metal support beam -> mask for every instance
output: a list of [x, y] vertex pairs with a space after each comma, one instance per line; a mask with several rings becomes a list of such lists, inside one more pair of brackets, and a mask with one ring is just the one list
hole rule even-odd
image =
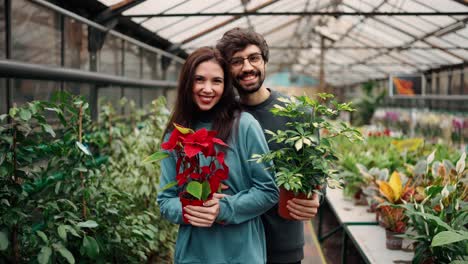
[[[181, 44], [185, 44], [201, 37], [211, 32], [231, 23], [243, 17], [241, 16], [243, 15], [238, 15], [225, 21], [200, 32], [182, 41]], [[277, 2], [279, 0], [271, 0], [267, 2], [253, 8], [249, 10], [249, 13], [255, 13], [259, 10], [272, 4]], [[163, 15], [167, 15], [165, 14], [160, 14]], [[244, 14], [246, 13], [242, 13], [240, 14]]]
[[[381, 47], [375, 46], [336, 46], [330, 45], [332, 46], [325, 46], [325, 49], [330, 50], [394, 50], [398, 51], [405, 50], [438, 50], [438, 48], [430, 47], [424, 47], [402, 46], [386, 46], [388, 47], [382, 46]], [[314, 49], [322, 49], [318, 46], [307, 45], [305, 46], [269, 46], [269, 49], [286, 50], [292, 49], [295, 50], [299, 50], [303, 49], [307, 50]], [[468, 47], [463, 47], [455, 46], [457, 47], [450, 46], [452, 47], [439, 47], [448, 50], [468, 50]]]
[[345, 16], [364, 16], [368, 17], [381, 16], [463, 16], [468, 15], [468, 12], [459, 11], [455, 12], [324, 12], [318, 11], [296, 12], [263, 12], [250, 11], [246, 12], [219, 12], [197, 13], [177, 13], [155, 14], [138, 14], [125, 16], [125, 17], [136, 18], [159, 17], [197, 17], [208, 16], [212, 17], [221, 16], [233, 16], [237, 17], [250, 16], [332, 16], [336, 17]]
[[97, 15], [94, 20], [98, 23], [103, 24], [107, 24], [108, 21], [118, 18], [123, 12], [129, 9], [146, 1], [147, 0], [125, 0], [121, 2], [120, 2], [109, 7]]
[[9, 60], [0, 60], [0, 77], [28, 79], [61, 81], [86, 83], [104, 85], [111, 85], [131, 87], [146, 87], [150, 88], [171, 87], [176, 87], [177, 83], [173, 81], [153, 80], [143, 80], [133, 79], [111, 75], [86, 71], [66, 68], [53, 67], [42, 65], [32, 64]]

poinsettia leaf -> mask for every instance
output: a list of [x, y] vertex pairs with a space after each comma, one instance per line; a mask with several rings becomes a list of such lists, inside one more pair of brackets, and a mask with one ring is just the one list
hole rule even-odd
[[157, 162], [166, 158], [170, 156], [169, 155], [167, 152], [158, 151], [143, 159], [143, 163], [148, 163]]
[[229, 146], [225, 143], [225, 142], [218, 138], [214, 138], [212, 139], [215, 144], [221, 145], [227, 147]]
[[194, 133], [194, 131], [192, 129], [184, 127], [175, 123], [173, 123], [174, 126], [180, 133], [186, 135], [184, 134]]
[[188, 193], [200, 200], [202, 195], [202, 184], [199, 182], [195, 181], [191, 181], [187, 186], [186, 190], [187, 190]]
[[178, 182], [176, 181], [172, 181], [174, 182], [171, 182], [165, 185], [161, 190], [161, 192], [171, 188], [177, 185]]
[[201, 152], [202, 148], [200, 146], [191, 144], [186, 144], [184, 148], [184, 151], [189, 158], [190, 158], [196, 155]]
[[205, 181], [202, 184], [202, 194], [201, 198], [203, 201], [207, 200], [209, 196], [211, 193], [211, 188], [209, 182]]

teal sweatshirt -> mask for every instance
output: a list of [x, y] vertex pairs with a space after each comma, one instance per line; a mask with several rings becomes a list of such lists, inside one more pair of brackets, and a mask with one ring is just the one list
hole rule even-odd
[[[238, 131], [231, 134], [231, 138], [228, 143], [230, 147], [226, 152], [225, 162], [229, 167], [229, 178], [223, 183], [230, 187], [222, 193], [231, 195], [220, 200], [220, 212], [216, 221], [224, 224], [214, 224], [210, 228], [196, 227], [189, 224], [184, 224], [182, 218], [182, 207], [178, 196], [179, 190], [175, 187], [163, 191], [158, 194], [158, 201], [161, 213], [165, 218], [172, 222], [180, 225], [175, 250], [175, 263], [183, 264], [188, 263], [218, 264], [225, 263], [266, 263], [266, 252], [264, 228], [260, 216], [278, 202], [278, 191], [273, 176], [265, 167], [270, 166], [250, 160], [253, 154], [261, 154], [269, 151], [263, 132], [258, 122], [249, 113], [241, 113]], [[176, 173], [175, 169], [176, 159], [172, 156], [161, 161], [161, 177], [160, 186], [164, 186], [168, 183], [175, 180]], [[194, 129], [204, 128], [210, 129], [212, 124], [199, 122]], [[201, 160], [202, 165], [207, 165], [207, 160]]]

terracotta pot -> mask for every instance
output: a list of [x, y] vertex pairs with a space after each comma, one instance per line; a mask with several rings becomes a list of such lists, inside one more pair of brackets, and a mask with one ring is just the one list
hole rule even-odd
[[402, 248], [402, 244], [403, 238], [399, 237], [397, 237], [395, 236], [401, 234], [391, 231], [388, 229], [386, 229], [386, 248], [392, 250], [401, 250]]
[[182, 206], [182, 212], [183, 220], [185, 223], [189, 223], [187, 219], [185, 217], [185, 206], [190, 205], [199, 206], [203, 206], [204, 201], [203, 200], [199, 200], [195, 198], [188, 193], [186, 192], [182, 192], [181, 194], [180, 192], [179, 198], [181, 202]]
[[301, 193], [297, 195], [294, 194], [294, 192], [286, 190], [286, 189], [280, 187], [279, 201], [278, 212], [281, 217], [285, 219], [292, 220], [296, 220], [290, 216], [289, 211], [286, 206], [287, 206], [287, 201], [288, 201], [294, 198], [307, 199], [308, 199], [306, 195], [306, 194]]

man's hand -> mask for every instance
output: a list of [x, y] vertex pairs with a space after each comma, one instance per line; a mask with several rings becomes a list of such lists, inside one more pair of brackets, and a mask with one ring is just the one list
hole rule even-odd
[[287, 207], [290, 212], [291, 217], [292, 217], [297, 220], [311, 220], [317, 213], [319, 205], [320, 207], [319, 199], [319, 195], [315, 192], [312, 197], [312, 200], [293, 198], [294, 199], [288, 201]]
[[211, 227], [215, 221], [219, 213], [219, 200], [215, 198], [204, 203], [204, 206], [192, 206], [190, 205], [185, 207], [185, 216], [191, 225], [195, 226], [202, 227]]

